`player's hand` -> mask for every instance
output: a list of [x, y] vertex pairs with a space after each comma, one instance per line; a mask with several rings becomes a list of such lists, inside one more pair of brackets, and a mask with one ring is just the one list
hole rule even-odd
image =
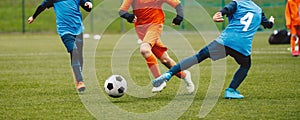
[[270, 22], [274, 23], [274, 17], [272, 15], [269, 19]]
[[131, 23], [135, 23], [137, 21], [137, 17], [133, 14], [131, 14], [127, 12], [121, 10], [119, 14], [122, 14], [119, 16], [127, 20], [127, 22]]
[[93, 6], [93, 4], [91, 2], [85, 2], [85, 6], [87, 6], [90, 10]]
[[183, 17], [178, 15], [173, 19], [172, 24], [173, 26], [178, 25], [180, 25], [183, 20]]
[[134, 18], [132, 22], [135, 23], [137, 21], [137, 17], [135, 15]]
[[127, 16], [126, 19], [129, 23], [135, 23], [137, 21], [137, 17], [133, 14], [129, 14], [129, 13], [125, 16]]
[[218, 12], [214, 14], [213, 19], [215, 22], [223, 22], [224, 20], [221, 12]]
[[34, 18], [32, 16], [28, 18], [28, 24], [31, 24], [34, 20]]

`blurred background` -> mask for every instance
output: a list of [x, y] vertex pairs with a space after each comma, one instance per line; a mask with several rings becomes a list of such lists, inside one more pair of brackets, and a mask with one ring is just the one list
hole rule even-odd
[[[38, 33], [45, 32], [56, 33], [55, 14], [53, 8], [47, 9], [41, 14], [37, 18], [35, 23], [29, 26], [27, 23], [27, 18], [32, 15], [38, 6], [43, 0], [1, 0], [0, 9], [0, 17], [1, 15], [0, 24], [0, 33], [12, 33], [16, 32], [21, 33]], [[275, 25], [273, 29], [285, 29], [285, 20], [284, 16], [286, 0], [252, 0], [255, 2], [262, 8], [268, 18], [272, 15], [275, 17]], [[211, 16], [217, 11], [221, 9], [224, 5], [228, 4], [231, 0], [195, 0], [199, 3], [204, 7]], [[132, 27], [132, 24], [128, 24], [127, 22], [122, 22], [122, 19], [118, 18], [113, 23], [110, 27], [106, 32], [113, 33], [117, 33], [124, 32]], [[189, 31], [193, 30], [189, 24], [185, 22], [180, 28], [175, 28], [185, 31]], [[173, 19], [174, 15], [171, 13], [166, 12], [166, 21]], [[193, 4], [190, 0], [181, 0], [183, 6]], [[92, 0], [95, 7], [104, 0]], [[226, 22], [222, 24], [217, 24], [218, 28], [221, 30], [226, 26]], [[83, 18], [84, 20], [88, 13], [82, 10]], [[118, 8], [116, 8], [115, 14], [118, 14]], [[92, 23], [88, 23], [92, 26], [98, 26]], [[122, 4], [122, 0], [118, 3], [118, 4]]]

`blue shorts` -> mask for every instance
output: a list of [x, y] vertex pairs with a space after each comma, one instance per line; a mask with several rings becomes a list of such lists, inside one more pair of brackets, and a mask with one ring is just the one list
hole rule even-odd
[[[224, 58], [229, 55], [234, 58], [237, 63], [241, 65], [251, 65], [251, 56], [246, 56], [231, 48], [223, 45], [217, 42], [218, 41], [214, 41], [212, 42], [201, 50], [201, 51], [197, 54], [201, 56], [200, 59], [203, 58], [208, 58], [208, 57], [215, 61], [216, 60]], [[202, 61], [201, 59], [200, 61]], [[199, 59], [198, 60], [199, 62]]]
[[76, 35], [68, 34], [66, 34], [61, 37], [62, 41], [64, 44], [66, 48], [69, 53], [74, 49], [77, 49], [78, 47], [76, 44], [76, 42], [82, 42], [82, 34]]

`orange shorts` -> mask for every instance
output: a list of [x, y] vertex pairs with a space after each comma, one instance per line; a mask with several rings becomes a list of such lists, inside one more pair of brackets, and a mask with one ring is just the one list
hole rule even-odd
[[135, 28], [137, 34], [139, 38], [140, 39], [144, 42], [142, 43], [149, 43], [152, 47], [152, 51], [154, 55], [158, 58], [159, 58], [163, 55], [166, 50], [167, 52], [167, 47], [162, 43], [160, 37], [162, 32], [163, 26], [163, 24], [147, 24], [145, 25], [136, 25]]
[[300, 26], [298, 24], [297, 26], [293, 26], [290, 30], [290, 33], [294, 35], [300, 36]]

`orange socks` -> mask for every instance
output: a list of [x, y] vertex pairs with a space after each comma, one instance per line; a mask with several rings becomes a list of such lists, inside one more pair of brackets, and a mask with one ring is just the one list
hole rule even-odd
[[[149, 69], [154, 77], [156, 78], [160, 76], [161, 75], [157, 61], [155, 56], [153, 55], [155, 54], [151, 54], [148, 58], [145, 59]], [[179, 78], [183, 78], [182, 79], [186, 77], [186, 74], [182, 71], [180, 72], [175, 75]]]
[[160, 72], [158, 64], [156, 59], [154, 55], [155, 54], [151, 54], [151, 56], [149, 56], [149, 57], [145, 59], [149, 69], [154, 77], [156, 78], [160, 76], [161, 75]]
[[183, 79], [187, 76], [186, 75], [183, 71], [180, 72], [175, 75], [179, 78]]

